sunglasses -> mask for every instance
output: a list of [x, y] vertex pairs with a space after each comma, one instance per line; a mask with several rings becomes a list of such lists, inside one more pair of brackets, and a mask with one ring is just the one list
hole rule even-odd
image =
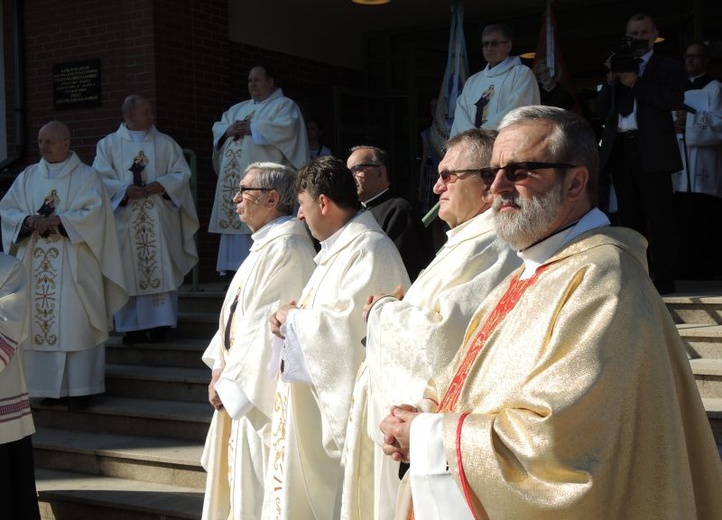
[[369, 168], [377, 167], [381, 166], [380, 164], [376, 163], [360, 163], [351, 167], [350, 170], [352, 174], [356, 174], [361, 172]]
[[505, 166], [497, 167], [489, 167], [477, 170], [485, 184], [489, 186], [493, 183], [499, 171], [504, 171], [504, 176], [509, 182], [516, 183], [523, 181], [532, 175], [532, 172], [545, 169], [557, 169], [564, 170], [579, 166], [566, 163], [536, 162], [520, 162], [518, 163], [510, 163]]
[[480, 173], [484, 169], [461, 169], [459, 170], [443, 170], [439, 173], [439, 177], [444, 184], [449, 184], [455, 182], [459, 178], [463, 178], [471, 174], [476, 173]]

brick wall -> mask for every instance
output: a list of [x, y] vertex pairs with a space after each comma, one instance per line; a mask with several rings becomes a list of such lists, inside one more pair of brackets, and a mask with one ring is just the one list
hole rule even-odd
[[[332, 120], [332, 85], [350, 86], [355, 73], [351, 71], [228, 41], [228, 1], [184, 0], [76, 0], [69, 2], [54, 0], [35, 0], [26, 3], [24, 17], [27, 109], [28, 154], [12, 168], [15, 173], [38, 159], [36, 141], [38, 129], [48, 120], [59, 119], [69, 124], [73, 134], [73, 148], [86, 163], [93, 163], [96, 141], [116, 129], [121, 121], [120, 105], [129, 93], [143, 94], [155, 103], [158, 129], [172, 136], [182, 147], [192, 150], [197, 157], [198, 191], [198, 210], [201, 226], [199, 241], [202, 281], [214, 279], [218, 237], [206, 232], [216, 178], [211, 166], [212, 125], [229, 106], [248, 97], [246, 79], [249, 67], [258, 62], [271, 62], [282, 75], [284, 91], [298, 102], [306, 114], [312, 111], [328, 126]], [[100, 58], [102, 107], [56, 110], [53, 106], [53, 64]], [[6, 56], [12, 57], [12, 1], [3, 0]], [[10, 116], [14, 113], [13, 96], [14, 73], [12, 58], [6, 64], [7, 109]], [[11, 143], [15, 141], [14, 122], [8, 119], [8, 136]]]

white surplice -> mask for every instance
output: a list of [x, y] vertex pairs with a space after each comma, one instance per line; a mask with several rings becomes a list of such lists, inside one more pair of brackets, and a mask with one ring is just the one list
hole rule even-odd
[[[696, 113], [687, 113], [686, 122], [685, 139], [679, 138], [680, 151], [685, 163], [685, 169], [672, 175], [672, 179], [675, 191], [682, 192], [702, 193], [722, 198], [722, 83], [716, 80], [712, 80], [702, 89], [690, 90], [685, 93], [685, 103], [691, 105], [696, 105]], [[684, 143], [688, 147], [685, 154]]]
[[[112, 327], [112, 313], [124, 304], [127, 298], [118, 242], [108, 198], [100, 178], [92, 168], [82, 163], [76, 154], [72, 152], [59, 168], [42, 160], [21, 173], [0, 203], [4, 249], [22, 261], [29, 278], [30, 315], [31, 331], [27, 346], [26, 365], [31, 396], [61, 397], [67, 395], [85, 395], [102, 392], [104, 388], [104, 373], [96, 367], [103, 364], [104, 344]], [[23, 220], [30, 215], [36, 215], [39, 211], [58, 216], [68, 236], [55, 232], [45, 238], [34, 232], [28, 236], [21, 234]]]
[[[250, 229], [236, 217], [236, 204], [232, 201], [247, 166], [255, 162], [272, 162], [299, 168], [309, 161], [306, 127], [301, 113], [296, 103], [283, 95], [282, 89], [278, 88], [267, 98], [261, 101], [247, 100], [231, 106], [213, 126], [213, 167], [218, 177], [209, 225], [209, 233], [221, 233], [221, 250], [225, 253], [219, 261], [218, 270], [236, 270], [243, 258], [239, 257], [236, 262], [227, 256], [235, 249], [232, 244], [225, 243], [234, 239], [226, 235], [251, 234]], [[237, 121], [250, 121], [252, 134], [238, 139], [226, 139], [222, 145], [218, 146], [228, 128]]]
[[343, 473], [341, 462], [355, 377], [366, 353], [361, 342], [366, 330], [362, 312], [367, 296], [386, 292], [399, 285], [409, 286], [408, 277], [396, 247], [379, 226], [370, 212], [364, 212], [355, 217], [340, 230], [329, 247], [324, 247], [316, 257], [317, 266], [299, 301], [299, 309], [293, 311], [293, 326], [286, 338], [293, 334], [302, 352], [312, 384], [279, 382], [274, 405], [271, 453], [266, 496], [263, 519], [328, 520], [339, 517]]
[[[537, 80], [531, 69], [523, 64], [518, 56], [511, 56], [490, 69], [488, 65], [481, 71], [476, 73], [469, 77], [464, 85], [461, 95], [457, 99], [452, 128], [450, 132], [450, 138], [464, 131], [475, 127], [477, 109], [484, 111], [479, 128], [495, 130], [504, 116], [513, 109], [524, 106], [540, 104], [540, 96]], [[483, 95], [488, 100], [482, 108], [477, 108], [477, 103]]]
[[[118, 130], [99, 141], [93, 166], [100, 174], [111, 198], [121, 247], [122, 261], [129, 294], [133, 297], [123, 311], [116, 316], [116, 329], [122, 331], [143, 329], [163, 325], [175, 326], [174, 295], [170, 294], [182, 284], [184, 277], [198, 261], [198, 256], [194, 236], [199, 227], [195, 206], [189, 184], [191, 172], [180, 147], [173, 139], [157, 130], [154, 126], [139, 140], [134, 139], [124, 123]], [[130, 167], [139, 162], [143, 163], [142, 180], [147, 184], [156, 181], [163, 186], [166, 193], [128, 201], [126, 206], [121, 205], [127, 188], [134, 183]]]
[[17, 441], [35, 433], [23, 365], [23, 351], [22, 346], [28, 335], [28, 321], [27, 278], [23, 267], [19, 261], [4, 253], [0, 253], [0, 425], [0, 445]]
[[399, 464], [384, 456], [381, 447], [383, 439], [378, 426], [392, 405], [417, 402], [422, 396], [428, 379], [451, 360], [462, 343], [464, 332], [472, 315], [485, 296], [514, 269], [521, 264], [521, 260], [505, 243], [496, 238], [492, 211], [487, 211], [447, 232], [448, 240], [429, 265], [414, 282], [401, 301], [391, 296], [380, 299], [370, 310], [367, 333], [366, 371], [360, 375], [354, 393], [354, 422], [349, 422], [346, 445], [343, 508], [342, 519], [393, 519], [399, 481]]
[[[222, 369], [221, 378], [245, 405], [243, 415], [232, 420], [226, 410], [215, 411], [201, 460], [208, 474], [202, 520], [236, 520], [260, 517], [263, 500], [264, 475], [267, 467], [270, 438], [270, 426], [276, 382], [269, 373], [271, 333], [268, 318], [277, 307], [299, 297], [315, 266], [313, 259], [315, 252], [305, 225], [296, 219], [281, 218], [267, 225], [252, 235], [253, 243], [250, 254], [237, 271], [228, 289], [219, 320], [219, 328], [202, 357], [211, 369]], [[226, 351], [225, 336], [233, 302], [237, 301], [229, 329], [230, 349]], [[220, 394], [224, 404], [226, 395]]]

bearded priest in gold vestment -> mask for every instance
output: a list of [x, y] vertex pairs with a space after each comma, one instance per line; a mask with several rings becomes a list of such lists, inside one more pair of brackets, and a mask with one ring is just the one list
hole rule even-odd
[[613, 227], [596, 207], [597, 147], [592, 130], [575, 114], [553, 107], [532, 106], [514, 110], [503, 119], [494, 148], [490, 169], [483, 173], [495, 198], [493, 208], [497, 233], [519, 252], [524, 264], [484, 300], [470, 323], [462, 347], [450, 365], [430, 382], [423, 402], [394, 408], [382, 423], [386, 453], [396, 460], [408, 459], [411, 465], [400, 492], [396, 518], [510, 519], [713, 519], [722, 512], [722, 465], [680, 336], [663, 302], [647, 274], [645, 240], [633, 230]]

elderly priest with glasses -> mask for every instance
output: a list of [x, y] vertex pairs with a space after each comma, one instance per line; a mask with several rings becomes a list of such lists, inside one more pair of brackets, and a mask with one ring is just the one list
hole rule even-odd
[[281, 304], [299, 297], [315, 266], [313, 259], [315, 252], [304, 223], [292, 217], [296, 202], [295, 184], [297, 173], [291, 167], [265, 162], [249, 164], [234, 197], [239, 218], [253, 231], [251, 251], [236, 272], [227, 292], [220, 316], [218, 329], [202, 358], [212, 371], [212, 379], [209, 385], [209, 401], [215, 409], [202, 460], [208, 473], [202, 520], [222, 520], [260, 517], [264, 494], [264, 477], [268, 462], [276, 380], [269, 375], [268, 366], [271, 360], [270, 342], [272, 335], [267, 322], [268, 316]]

